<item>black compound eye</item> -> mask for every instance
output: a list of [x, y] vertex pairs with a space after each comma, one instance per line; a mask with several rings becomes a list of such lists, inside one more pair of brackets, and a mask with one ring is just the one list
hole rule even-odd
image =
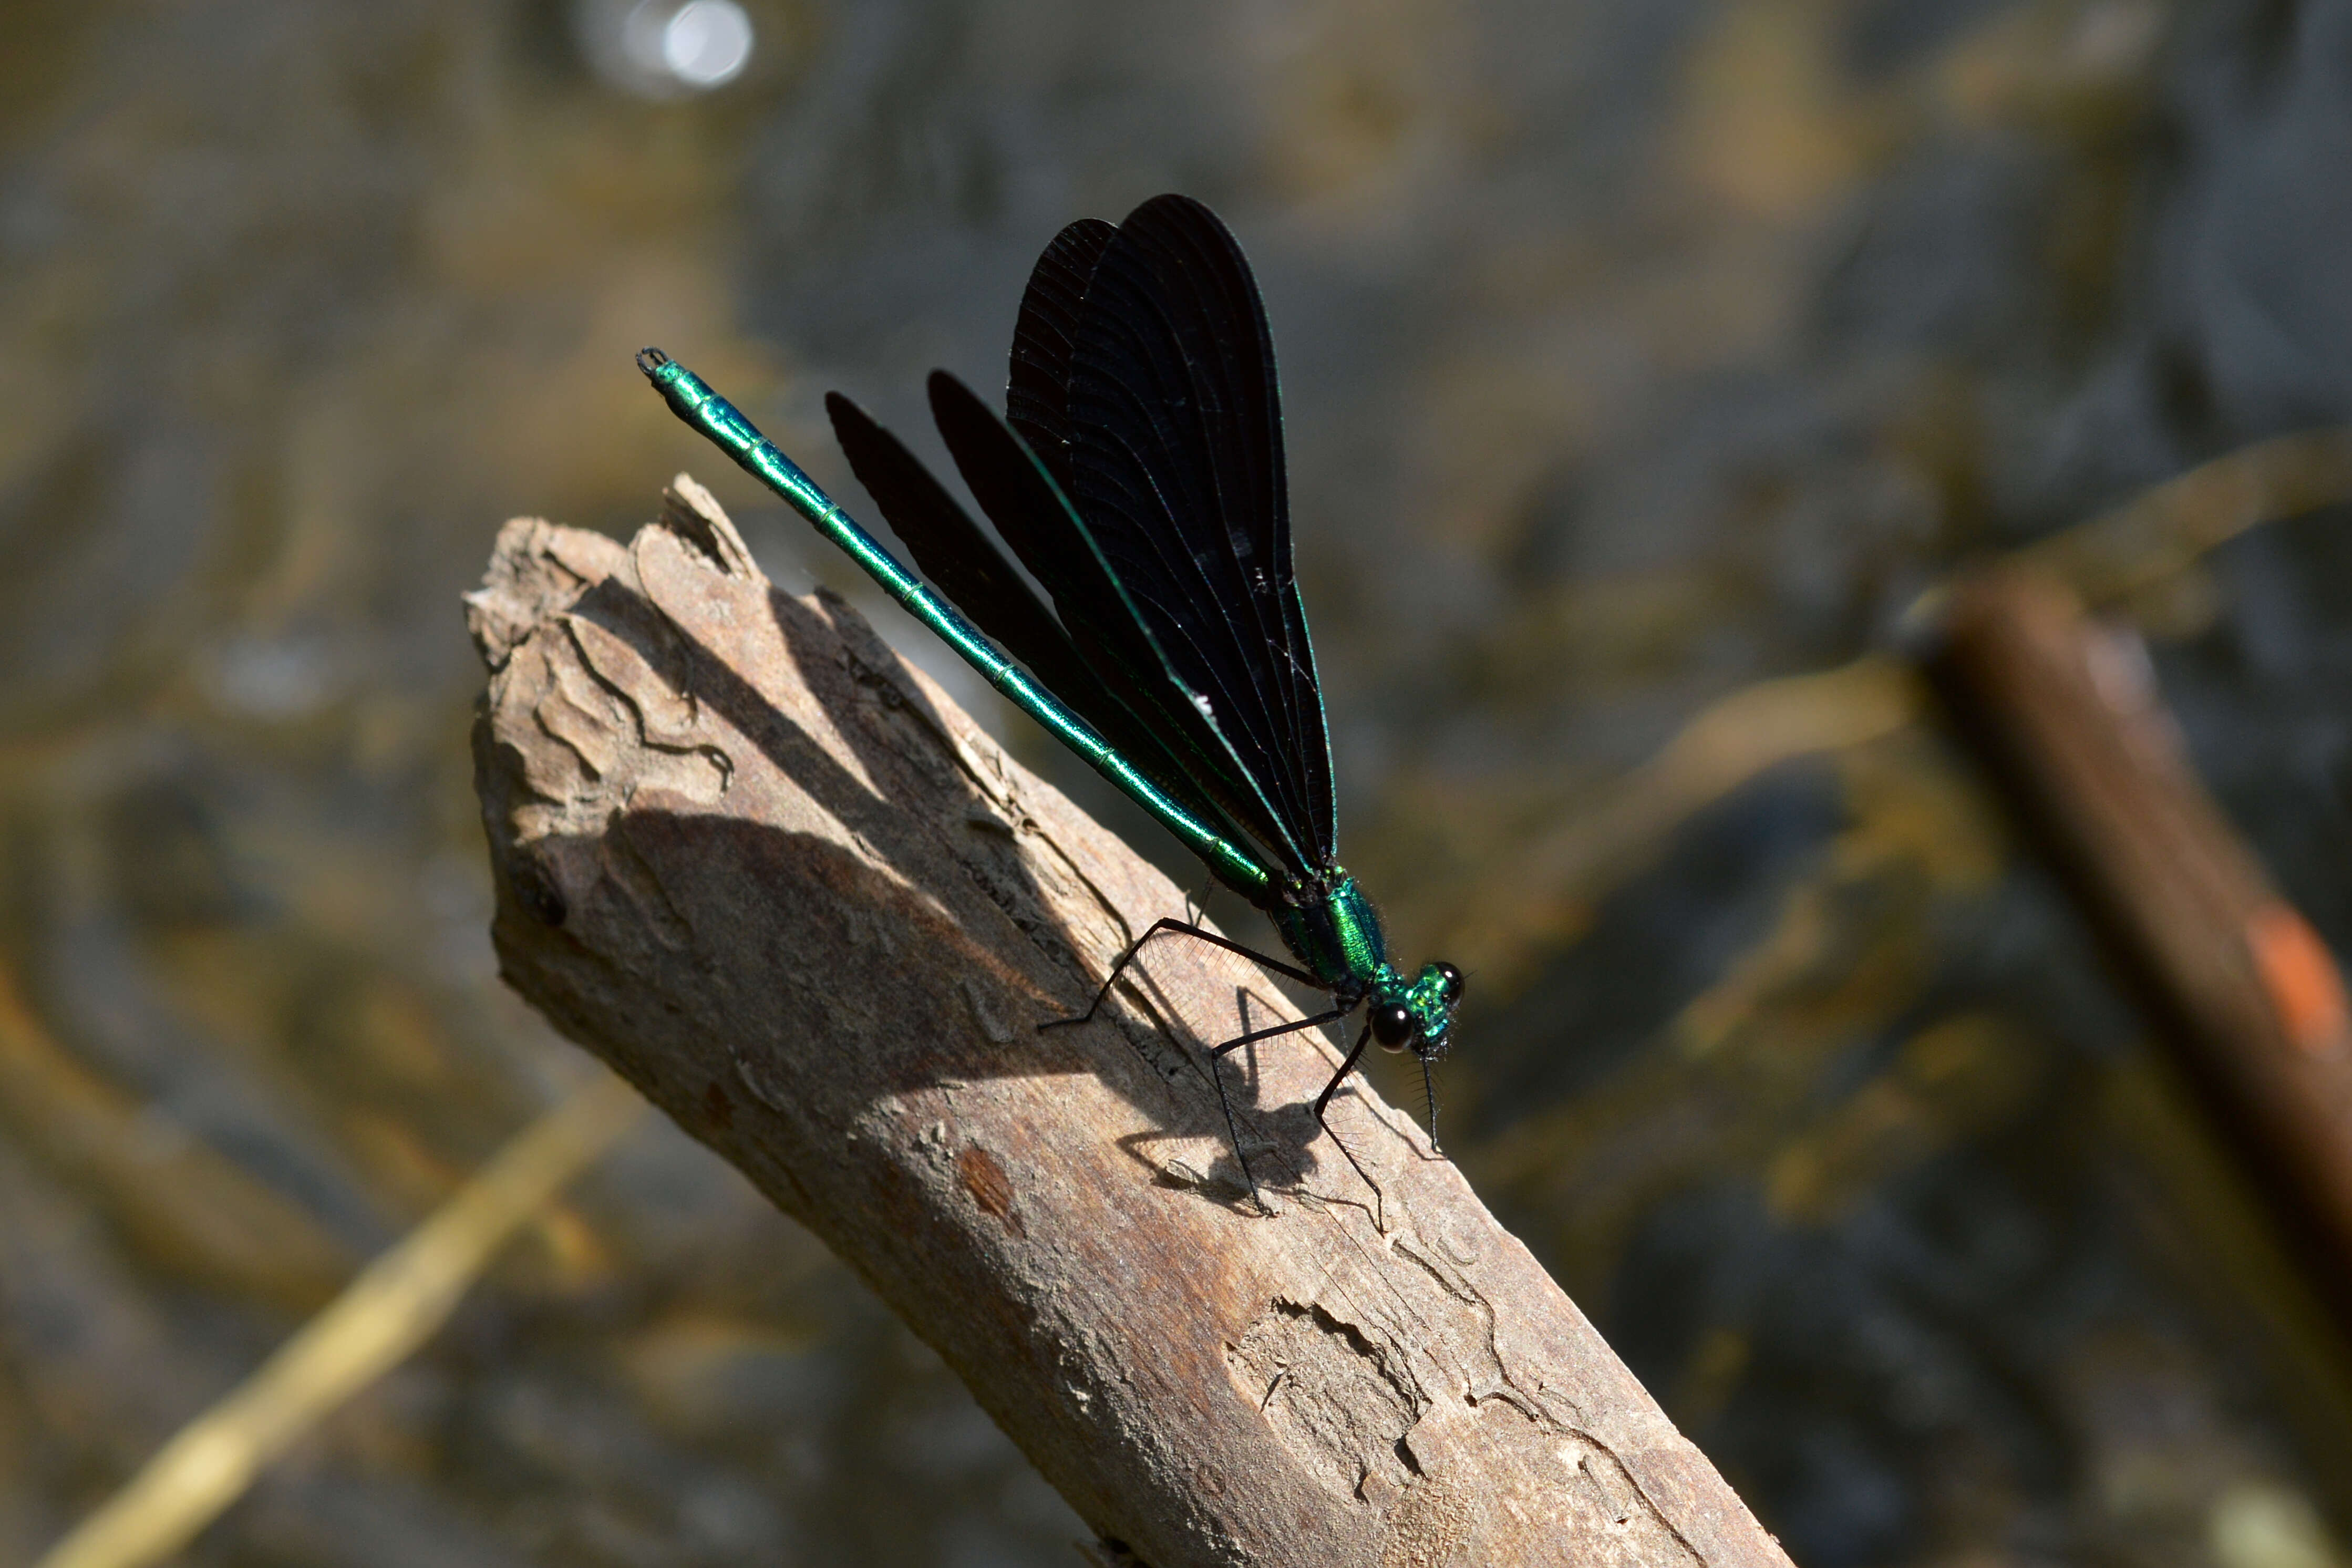
[[1434, 965], [1439, 977], [1443, 997], [1449, 1005], [1458, 1002], [1465, 989], [1465, 981], [1461, 972], [1451, 963], [1440, 962]]
[[1375, 1041], [1384, 1049], [1393, 1051], [1402, 1050], [1417, 1032], [1417, 1024], [1411, 1011], [1402, 1004], [1391, 1003], [1374, 1006], [1368, 1016]]

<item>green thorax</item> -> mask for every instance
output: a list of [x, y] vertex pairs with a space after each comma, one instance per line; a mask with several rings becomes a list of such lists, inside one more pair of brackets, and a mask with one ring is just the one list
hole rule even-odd
[[1337, 997], [1346, 1002], [1400, 979], [1389, 963], [1382, 929], [1377, 912], [1350, 876], [1335, 867], [1326, 877], [1291, 889], [1288, 897], [1267, 910], [1287, 949]]

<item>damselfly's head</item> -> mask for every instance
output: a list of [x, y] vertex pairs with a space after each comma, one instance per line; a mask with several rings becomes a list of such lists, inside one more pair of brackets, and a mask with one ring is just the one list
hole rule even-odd
[[1433, 1149], [1437, 1147], [1437, 1106], [1431, 1065], [1450, 1047], [1453, 1014], [1465, 991], [1465, 980], [1459, 970], [1449, 963], [1433, 962], [1411, 981], [1383, 965], [1385, 984], [1376, 983], [1370, 993], [1368, 1026], [1375, 1041], [1391, 1053], [1412, 1049], [1420, 1062], [1426, 1097], [1430, 1139]]
[[1400, 974], [1388, 985], [1376, 985], [1371, 994], [1369, 1021], [1374, 1040], [1386, 1050], [1399, 1053], [1409, 1048], [1426, 1062], [1443, 1055], [1449, 1047], [1453, 1014], [1465, 991], [1465, 980], [1459, 970], [1448, 963], [1433, 962], [1410, 982]]

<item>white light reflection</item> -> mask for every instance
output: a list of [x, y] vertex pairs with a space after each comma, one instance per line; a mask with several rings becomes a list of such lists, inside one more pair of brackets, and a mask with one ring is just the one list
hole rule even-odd
[[669, 18], [662, 33], [662, 60], [677, 79], [696, 89], [708, 89], [723, 84], [740, 74], [751, 58], [754, 37], [749, 16], [734, 0], [690, 0]]
[[573, 12], [576, 30], [586, 58], [607, 80], [638, 96], [664, 100], [711, 90], [739, 78], [751, 60], [757, 38], [750, 15], [739, 0], [578, 0]]

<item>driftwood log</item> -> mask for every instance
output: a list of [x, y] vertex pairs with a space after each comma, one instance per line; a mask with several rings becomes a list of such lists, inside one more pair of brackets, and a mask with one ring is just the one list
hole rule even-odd
[[2069, 588], [2032, 570], [2002, 565], [1961, 579], [1946, 591], [1925, 646], [1926, 668], [1965, 742], [1981, 761], [2026, 837], [2053, 869], [2212, 1120], [2261, 1186], [2314, 1287], [2352, 1331], [2352, 1021], [2336, 960], [2309, 923], [2282, 895], [2196, 776], [2137, 638], [2097, 624]]
[[1254, 967], [1197, 943], [1161, 939], [1113, 1016], [1040, 1036], [1036, 1025], [1077, 1011], [1130, 936], [1183, 904], [1174, 885], [1014, 762], [835, 596], [793, 597], [771, 587], [712, 500], [681, 475], [660, 519], [628, 543], [525, 519], [507, 525], [468, 618], [491, 675], [476, 731], [478, 781], [499, 888], [494, 935], [507, 980], [832, 1246], [934, 1347], [1095, 1531], [1102, 1560], [1154, 1564], [1673, 1564], [1786, 1568], [1788, 1559], [1542, 1269], [1412, 1124], [1359, 1083], [1331, 1111], [1376, 1192], [1318, 1130], [1308, 1106], [1339, 1058], [1319, 1033], [1269, 1043], [1226, 1067], [1274, 1218], [1246, 1205], [1202, 1059], [1202, 1045], [1299, 1014]]

